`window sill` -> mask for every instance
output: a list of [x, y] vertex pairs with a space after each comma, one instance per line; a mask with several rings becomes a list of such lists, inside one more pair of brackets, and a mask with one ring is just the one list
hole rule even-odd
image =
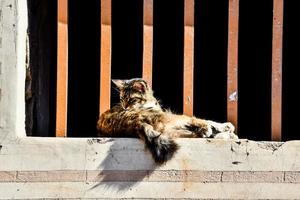
[[[258, 142], [246, 140], [229, 141], [209, 139], [176, 139], [181, 147], [173, 159], [163, 165], [158, 166], [154, 163], [150, 154], [140, 140], [127, 138], [37, 138], [25, 137], [7, 142], [3, 141], [1, 145], [0, 156], [0, 170], [0, 194], [4, 194], [6, 190], [11, 191], [18, 187], [25, 189], [21, 198], [34, 196], [26, 196], [26, 191], [28, 192], [35, 188], [31, 194], [39, 193], [39, 198], [47, 198], [54, 194], [49, 188], [65, 185], [71, 190], [63, 191], [62, 197], [74, 197], [78, 198], [85, 194], [89, 197], [96, 197], [109, 198], [118, 196], [118, 192], [122, 191], [127, 198], [134, 197], [139, 198], [151, 196], [155, 199], [159, 193], [168, 197], [179, 198], [171, 192], [178, 187], [184, 189], [183, 194], [190, 198], [194, 197], [202, 191], [201, 195], [207, 194], [206, 198], [216, 197], [214, 193], [209, 194], [202, 190], [210, 185], [216, 187], [231, 188], [238, 183], [237, 192], [247, 191], [251, 197], [255, 197], [259, 187], [279, 187], [275, 194], [272, 189], [266, 193], [268, 198], [281, 191], [285, 193], [284, 188], [288, 185], [293, 184], [289, 188], [295, 192], [290, 192], [291, 198], [300, 196], [299, 184], [294, 183], [300, 183], [300, 141], [278, 142]], [[156, 187], [160, 185], [155, 193], [145, 193], [137, 192], [133, 195], [132, 190], [145, 190], [149, 187]], [[223, 195], [219, 198], [231, 198], [230, 194]], [[41, 188], [40, 183], [44, 183], [46, 187]], [[163, 191], [164, 187], [173, 189]], [[5, 199], [13, 196], [6, 195]], [[196, 189], [198, 186], [203, 189]], [[242, 198], [245, 196], [237, 196]]]

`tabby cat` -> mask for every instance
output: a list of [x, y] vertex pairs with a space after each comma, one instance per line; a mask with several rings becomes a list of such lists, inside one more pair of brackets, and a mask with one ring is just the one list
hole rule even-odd
[[173, 114], [170, 110], [163, 110], [158, 100], [153, 96], [153, 92], [145, 80], [138, 78], [134, 79], [126, 80], [112, 80], [117, 87], [120, 93], [120, 103], [103, 113], [100, 117], [97, 124], [98, 135], [102, 137], [137, 137], [143, 140], [147, 147], [150, 151], [154, 159], [158, 163], [162, 163], [170, 159], [179, 147], [174, 138], [183, 137], [196, 138], [194, 137], [207, 138], [237, 139], [237, 137], [234, 133], [234, 126], [230, 123], [218, 123], [213, 121], [200, 119], [195, 117], [191, 117], [184, 115]]

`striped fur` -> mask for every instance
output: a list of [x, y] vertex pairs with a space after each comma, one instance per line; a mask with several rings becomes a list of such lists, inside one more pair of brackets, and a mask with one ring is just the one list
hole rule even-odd
[[170, 111], [166, 111], [162, 108], [157, 99], [153, 96], [153, 92], [145, 80], [136, 78], [135, 79], [125, 80], [113, 80], [114, 83], [120, 91], [120, 103], [101, 115], [97, 123], [98, 135], [102, 137], [137, 137], [143, 140], [146, 146], [149, 150], [157, 163], [163, 163], [172, 158], [175, 153], [179, 148], [178, 144], [174, 140], [175, 138], [182, 137], [196, 137], [213, 138], [236, 139], [237, 137], [234, 133], [234, 126], [230, 123], [220, 123], [187, 116], [174, 114]]

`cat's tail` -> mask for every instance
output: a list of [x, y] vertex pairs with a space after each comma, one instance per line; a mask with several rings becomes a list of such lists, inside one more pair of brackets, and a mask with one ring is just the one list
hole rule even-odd
[[152, 155], [156, 163], [163, 163], [171, 159], [176, 152], [179, 148], [178, 144], [171, 138], [161, 135], [154, 137], [148, 137], [146, 141], [146, 144]]

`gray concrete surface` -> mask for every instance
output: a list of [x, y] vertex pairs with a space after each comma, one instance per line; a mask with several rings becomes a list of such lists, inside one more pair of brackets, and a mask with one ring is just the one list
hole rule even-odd
[[216, 198], [235, 199], [254, 198], [294, 199], [300, 197], [300, 142], [294, 141], [283, 143], [259, 142], [244, 140], [231, 141], [196, 139], [178, 139], [181, 148], [172, 160], [165, 164], [160, 166], [155, 165], [150, 154], [144, 147], [143, 143], [137, 139], [85, 138], [19, 138], [10, 142], [1, 141], [0, 160], [0, 198], [53, 198], [57, 197], [64, 198], [133, 198]]

